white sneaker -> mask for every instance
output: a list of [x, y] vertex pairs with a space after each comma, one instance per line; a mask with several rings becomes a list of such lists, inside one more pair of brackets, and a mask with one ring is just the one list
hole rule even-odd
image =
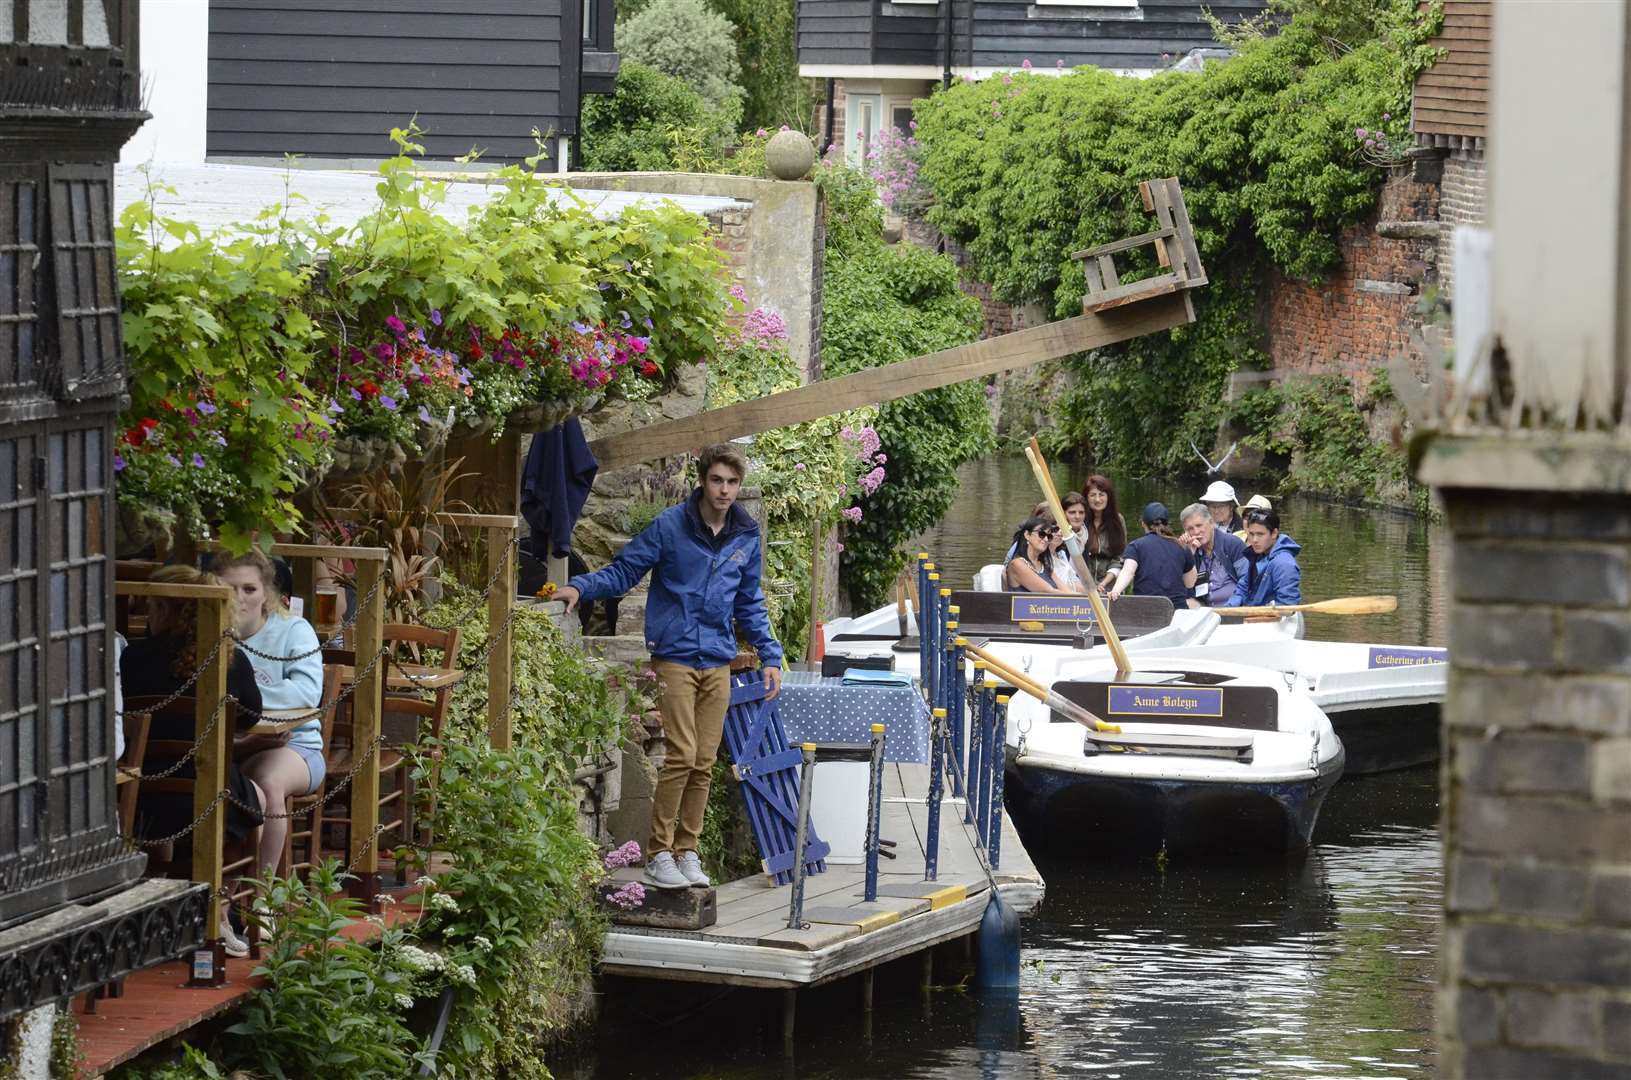
[[711, 880], [701, 867], [699, 854], [694, 851], [688, 851], [681, 854], [677, 861], [677, 868], [680, 874], [693, 886], [710, 887]]
[[663, 889], [687, 889], [691, 883], [680, 871], [671, 852], [661, 851], [651, 858], [645, 867], [643, 877], [647, 883]]
[[227, 912], [223, 909], [220, 921], [219, 934], [223, 942], [224, 950], [229, 957], [240, 958], [247, 957], [250, 951], [247, 941], [237, 935], [231, 925]]

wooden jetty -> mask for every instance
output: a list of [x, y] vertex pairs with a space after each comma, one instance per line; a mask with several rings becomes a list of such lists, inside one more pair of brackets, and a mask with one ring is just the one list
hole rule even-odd
[[1034, 910], [1043, 897], [1044, 883], [1007, 816], [1003, 816], [1000, 870], [988, 877], [975, 846], [972, 826], [964, 827], [964, 798], [942, 798], [938, 874], [932, 882], [924, 879], [929, 767], [925, 764], [887, 763], [880, 835], [895, 842], [896, 858], [882, 862], [878, 901], [863, 902], [864, 867], [829, 863], [825, 872], [806, 879], [803, 919], [808, 929], [788, 929], [790, 887], [774, 885], [768, 875], [757, 875], [718, 886], [715, 925], [694, 931], [614, 925], [606, 937], [600, 969], [606, 974], [789, 990], [824, 984], [976, 932], [985, 913], [993, 883], [1005, 902], [1022, 915]]

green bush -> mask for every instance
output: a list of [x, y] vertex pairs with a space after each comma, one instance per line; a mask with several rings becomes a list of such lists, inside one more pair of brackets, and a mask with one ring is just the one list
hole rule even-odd
[[816, 101], [813, 81], [799, 77], [796, 50], [796, 0], [710, 0], [710, 6], [734, 23], [741, 73], [738, 80], [745, 91], [743, 128], [777, 130], [782, 124], [801, 130], [812, 120]]
[[[910, 246], [888, 247], [882, 241], [882, 211], [870, 179], [842, 165], [823, 164], [816, 175], [827, 203], [828, 229], [823, 285], [823, 369], [828, 378], [872, 368], [976, 340], [980, 327], [979, 303], [959, 291], [956, 266], [943, 256]], [[863, 518], [846, 527], [841, 582], [857, 610], [868, 610], [882, 603], [905, 558], [902, 545], [940, 519], [956, 495], [956, 468], [995, 447], [982, 385], [972, 381], [881, 404], [874, 425], [886, 456], [887, 482], [858, 502]]]
[[[1292, 465], [1281, 488], [1288, 490], [1311, 490], [1339, 498], [1366, 501], [1383, 487], [1401, 488], [1409, 482], [1404, 454], [1373, 439], [1369, 419], [1356, 403], [1354, 385], [1344, 376], [1328, 375], [1254, 390], [1243, 396], [1232, 411], [1235, 423], [1246, 432], [1245, 441], [1271, 453], [1290, 456]], [[1378, 378], [1369, 388], [1371, 400], [1378, 400], [1388, 393], [1387, 384]]]
[[718, 159], [733, 125], [722, 123], [701, 95], [682, 80], [642, 64], [625, 59], [618, 73], [614, 95], [587, 95], [582, 105], [581, 165], [588, 171], [663, 171], [681, 167], [676, 160], [687, 149]]
[[624, 63], [634, 62], [679, 79], [701, 96], [722, 126], [734, 131], [742, 115], [743, 91], [738, 83], [740, 71], [736, 48], [736, 26], [724, 15], [710, 9], [702, 0], [653, 0], [635, 14], [619, 21], [614, 40]]
[[[1229, 371], [1262, 364], [1253, 318], [1255, 283], [1270, 265], [1296, 278], [1317, 282], [1337, 261], [1339, 232], [1373, 209], [1384, 173], [1364, 160], [1358, 129], [1381, 129], [1391, 138], [1407, 137], [1408, 80], [1430, 56], [1423, 43], [1435, 28], [1436, 12], [1417, 14], [1414, 0], [1321, 0], [1296, 5], [1278, 34], [1237, 34], [1238, 56], [1199, 71], [1132, 80], [1087, 67], [1056, 78], [1022, 72], [954, 86], [918, 108], [918, 137], [928, 148], [921, 175], [935, 195], [927, 218], [968, 250], [976, 272], [1004, 301], [1041, 303], [1058, 318], [1078, 314], [1085, 283], [1073, 251], [1152, 228], [1135, 191], [1140, 180], [1178, 176], [1211, 283], [1198, 297], [1196, 325], [1102, 350], [1073, 363], [1079, 384], [1065, 406], [1059, 443], [1090, 443], [1098, 458], [1128, 472], [1171, 468], [1189, 454], [1188, 437], [1209, 434]], [[1143, 274], [1155, 269], [1148, 258], [1123, 260], [1124, 271]]]

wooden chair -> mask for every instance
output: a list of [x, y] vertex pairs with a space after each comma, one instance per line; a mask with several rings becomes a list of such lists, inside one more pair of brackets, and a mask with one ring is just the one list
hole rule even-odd
[[122, 836], [133, 838], [135, 815], [142, 777], [141, 766], [145, 756], [151, 725], [151, 714], [147, 712], [132, 712], [126, 709], [121, 720], [125, 735], [124, 754], [117, 759], [115, 773], [116, 793]]
[[[146, 599], [119, 595], [115, 601], [116, 629], [128, 639], [134, 636], [144, 636], [146, 631]], [[148, 581], [153, 573], [164, 565], [160, 562], [145, 560], [117, 560], [115, 564], [115, 580], [128, 581]]]
[[[146, 714], [145, 757], [165, 763], [181, 760], [195, 744], [193, 739], [156, 739], [151, 737], [153, 731], [192, 730], [196, 715], [196, 700], [190, 697], [179, 697], [158, 709], [163, 697], [131, 697], [125, 703], [127, 724], [133, 714]], [[256, 862], [257, 846], [252, 836], [238, 842], [225, 841], [221, 855], [222, 882], [228, 886], [228, 902], [246, 909], [257, 893], [248, 880], [260, 872]], [[149, 851], [149, 867], [160, 876], [191, 879], [191, 841], [189, 836], [166, 850], [155, 849]], [[148, 777], [139, 785], [143, 794], [184, 796], [190, 809], [196, 781], [187, 767], [176, 774], [159, 779]], [[228, 700], [218, 722], [235, 731], [236, 706]], [[258, 956], [258, 936], [252, 932], [249, 938], [253, 956]], [[224, 805], [216, 813], [226, 813]], [[214, 927], [208, 929], [213, 937]]]
[[[458, 626], [445, 630], [412, 624], [390, 623], [383, 626], [382, 637], [385, 646], [395, 659], [403, 659], [404, 654], [422, 662], [428, 649], [439, 653], [439, 663], [431, 665], [452, 672], [456, 667], [462, 632]], [[453, 687], [447, 686], [428, 692], [432, 697], [387, 692], [381, 714], [417, 716], [415, 744], [428, 738], [438, 743], [443, 737]], [[405, 793], [404, 816], [407, 822], [403, 830], [404, 839], [412, 835], [413, 798], [411, 792], [412, 783], [408, 764], [404, 760], [398, 774], [398, 789]], [[434, 790], [442, 754], [440, 745], [434, 745], [425, 750], [432, 763], [431, 779], [433, 808], [435, 796]], [[430, 837], [428, 832], [422, 840], [429, 847]]]

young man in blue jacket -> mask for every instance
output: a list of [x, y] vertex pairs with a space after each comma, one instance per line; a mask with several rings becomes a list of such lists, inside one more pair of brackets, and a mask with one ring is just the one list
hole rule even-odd
[[1238, 607], [1301, 604], [1300, 569], [1296, 557], [1301, 548], [1297, 542], [1280, 531], [1280, 519], [1273, 509], [1251, 509], [1246, 514], [1246, 542], [1249, 549], [1247, 579], [1237, 588], [1234, 596], [1223, 606]]
[[668, 749], [653, 798], [653, 818], [645, 879], [662, 889], [710, 885], [697, 852], [714, 764], [730, 697], [730, 664], [737, 654], [736, 627], [758, 651], [771, 698], [780, 691], [782, 650], [772, 633], [761, 583], [761, 535], [757, 524], [736, 502], [748, 466], [745, 458], [734, 445], [720, 444], [704, 449], [699, 462], [700, 485], [685, 503], [665, 510], [603, 570], [573, 577], [556, 595], [571, 611], [578, 602], [624, 595], [650, 571], [653, 575], [645, 616], [645, 638], [661, 688], [659, 703]]

